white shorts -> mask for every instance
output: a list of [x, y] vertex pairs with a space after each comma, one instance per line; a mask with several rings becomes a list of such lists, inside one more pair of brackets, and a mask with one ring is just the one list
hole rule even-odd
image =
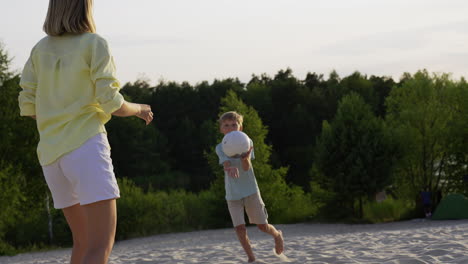
[[45, 178], [52, 195], [55, 208], [62, 209], [77, 204], [85, 205], [99, 201], [118, 198], [120, 197], [120, 193], [114, 173], [112, 162], [110, 155], [110, 148], [106, 134], [100, 133], [88, 140], [77, 149], [62, 156], [52, 164], [42, 167]]

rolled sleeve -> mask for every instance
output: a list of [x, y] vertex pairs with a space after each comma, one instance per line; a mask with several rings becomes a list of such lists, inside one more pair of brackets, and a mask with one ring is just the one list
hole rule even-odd
[[110, 83], [105, 80], [101, 80], [96, 83], [96, 98], [104, 112], [108, 114], [111, 114], [117, 110], [121, 107], [124, 101], [123, 96], [119, 93], [119, 89], [114, 88], [112, 83]]
[[37, 78], [31, 56], [26, 63], [21, 76], [20, 85], [23, 91], [20, 91], [18, 99], [20, 111], [20, 116], [31, 116], [36, 115], [36, 108], [35, 110], [36, 102], [36, 98]]
[[92, 50], [91, 69], [91, 78], [95, 85], [95, 97], [105, 113], [110, 114], [114, 112], [120, 108], [124, 101], [123, 97], [120, 93], [120, 83], [116, 77], [116, 70], [113, 58], [111, 54], [106, 41], [102, 38], [97, 38]]

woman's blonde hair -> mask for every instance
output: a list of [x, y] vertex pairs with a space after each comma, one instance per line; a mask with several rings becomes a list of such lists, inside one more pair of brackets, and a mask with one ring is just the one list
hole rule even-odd
[[49, 36], [59, 36], [65, 33], [81, 34], [87, 32], [95, 33], [96, 31], [95, 23], [92, 14], [93, 0], [49, 0], [49, 5], [47, 14], [43, 29]]

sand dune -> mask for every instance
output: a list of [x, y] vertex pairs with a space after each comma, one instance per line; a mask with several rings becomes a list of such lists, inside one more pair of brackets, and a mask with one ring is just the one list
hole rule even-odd
[[[291, 263], [329, 264], [360, 263], [395, 264], [455, 263], [459, 264], [468, 263], [468, 220], [448, 221], [433, 221], [421, 219], [394, 223], [367, 225], [326, 224], [307, 224], [277, 225], [283, 232], [285, 240], [285, 254]], [[182, 233], [168, 234], [117, 242], [110, 258], [110, 264], [139, 264], [162, 263], [167, 264], [214, 263], [229, 264], [246, 263], [246, 258], [232, 228]], [[19, 264], [37, 264], [68, 263], [70, 249], [43, 252], [22, 254], [12, 257], [0, 257], [0, 263]], [[278, 258], [273, 252], [274, 243], [272, 238], [253, 227], [249, 227], [248, 231], [258, 263], [285, 263], [285, 259]]]

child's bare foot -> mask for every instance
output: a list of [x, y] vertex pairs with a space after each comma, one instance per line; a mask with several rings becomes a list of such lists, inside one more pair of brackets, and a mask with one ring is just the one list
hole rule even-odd
[[278, 230], [278, 235], [274, 237], [275, 243], [275, 252], [278, 256], [279, 255], [284, 252], [284, 242], [281, 230]]

